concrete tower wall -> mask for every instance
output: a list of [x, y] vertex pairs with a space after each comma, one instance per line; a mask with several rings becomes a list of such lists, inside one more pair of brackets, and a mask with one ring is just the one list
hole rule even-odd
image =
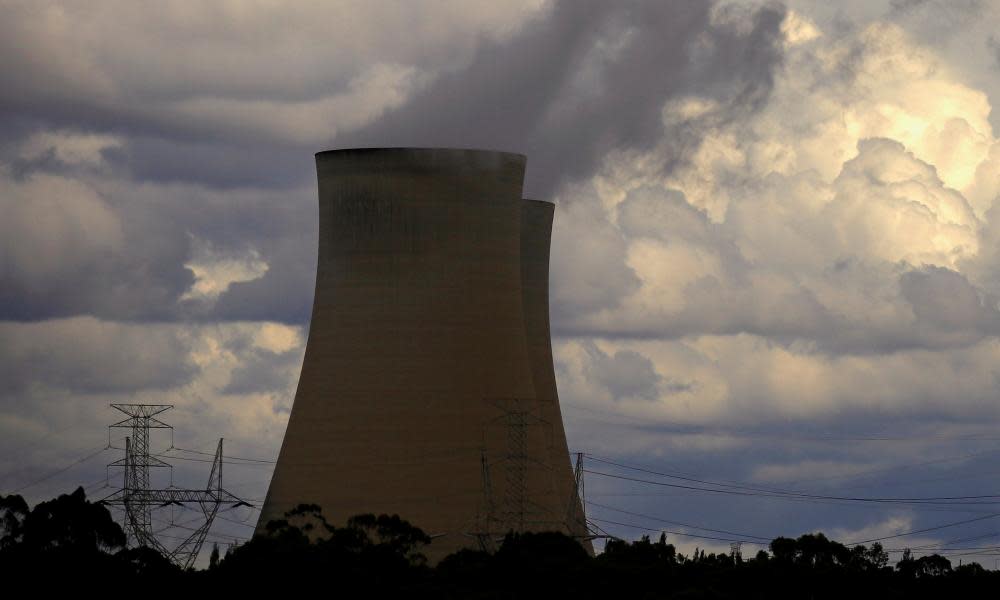
[[[528, 349], [540, 419], [548, 430], [548, 459], [553, 497], [547, 508], [548, 513], [559, 511], [565, 520], [551, 527], [582, 539], [587, 533], [583, 518], [583, 508], [575, 491], [572, 471], [569, 467], [568, 447], [560, 409], [552, 355], [549, 304], [549, 272], [551, 237], [554, 212], [554, 203], [527, 199], [522, 202], [521, 245], [522, 300], [526, 326]], [[586, 547], [592, 551], [590, 543], [586, 542]]]
[[[319, 258], [314, 306], [302, 372], [283, 443], [258, 528], [300, 503], [318, 503], [329, 521], [338, 525], [357, 513], [398, 513], [436, 538], [426, 553], [433, 560], [477, 542], [468, 534], [482, 528], [486, 510], [480, 456], [485, 447], [490, 458], [497, 510], [502, 511], [510, 490], [503, 464], [509, 446], [503, 411], [512, 403], [538, 411], [523, 305], [521, 251], [523, 156], [496, 152], [440, 149], [362, 149], [323, 152], [316, 155], [319, 184]], [[565, 493], [550, 472], [531, 467], [525, 477], [526, 495], [542, 505]], [[534, 432], [527, 437], [528, 464], [551, 463], [552, 444], [544, 448]], [[551, 521], [558, 507], [543, 511]], [[557, 429], [565, 449], [561, 420]], [[557, 464], [568, 470], [565, 458]]]

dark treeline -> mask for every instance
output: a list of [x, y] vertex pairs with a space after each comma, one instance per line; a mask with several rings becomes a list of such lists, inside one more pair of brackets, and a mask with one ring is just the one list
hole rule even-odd
[[796, 539], [778, 538], [751, 557], [697, 551], [686, 557], [665, 540], [609, 541], [602, 554], [591, 558], [577, 542], [559, 533], [508, 534], [494, 554], [463, 549], [431, 568], [420, 550], [431, 541], [425, 533], [397, 516], [358, 515], [340, 527], [327, 522], [318, 506], [304, 504], [268, 525], [266, 533], [221, 555], [215, 547], [207, 569], [183, 571], [152, 549], [125, 549], [125, 534], [105, 507], [87, 500], [82, 489], [29, 508], [21, 496], [0, 496], [0, 577], [9, 587], [26, 583], [39, 590], [55, 586], [73, 586], [82, 590], [133, 585], [150, 593], [305, 590], [323, 597], [364, 591], [367, 595], [404, 597], [511, 598], [543, 595], [614, 598], [829, 598], [860, 597], [899, 598], [941, 598], [986, 595], [1000, 583], [1000, 573], [985, 570], [975, 563], [954, 567], [947, 558], [936, 555], [914, 558], [907, 554], [893, 567], [881, 545], [847, 547], [820, 534], [807, 534]]

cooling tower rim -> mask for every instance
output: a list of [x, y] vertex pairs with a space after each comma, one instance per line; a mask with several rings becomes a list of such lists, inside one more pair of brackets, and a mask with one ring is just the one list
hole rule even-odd
[[546, 207], [546, 208], [555, 206], [555, 203], [551, 201], [531, 198], [523, 198], [522, 201], [526, 203], [531, 203], [534, 205], [540, 205]]
[[497, 157], [506, 157], [513, 158], [526, 162], [528, 156], [520, 153], [489, 149], [450, 147], [358, 147], [323, 150], [315, 153], [316, 159], [347, 155], [385, 155], [389, 156], [406, 154], [431, 156], [438, 155]]

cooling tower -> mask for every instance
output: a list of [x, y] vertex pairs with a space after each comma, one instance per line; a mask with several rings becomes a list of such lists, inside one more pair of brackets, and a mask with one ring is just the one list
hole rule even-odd
[[549, 265], [554, 203], [527, 199], [522, 202], [521, 233], [521, 265], [522, 303], [525, 319], [528, 350], [540, 420], [548, 430], [549, 462], [552, 467], [550, 474], [554, 505], [549, 510], [562, 510], [565, 517], [559, 527], [550, 527], [579, 538], [588, 551], [592, 553], [592, 546], [586, 538], [587, 532], [582, 504], [575, 489], [573, 474], [568, 465], [568, 448], [559, 403], [552, 355], [549, 310]]
[[[398, 514], [434, 537], [425, 553], [432, 562], [460, 548], [488, 546], [504, 530], [566, 529], [572, 485], [564, 432], [558, 410], [548, 338], [547, 265], [551, 207], [520, 201], [525, 161], [522, 155], [486, 151], [442, 149], [351, 149], [317, 153], [319, 208], [318, 268], [312, 317], [301, 375], [279, 456], [257, 529], [300, 503], [318, 504], [331, 524], [342, 524], [355, 513]], [[522, 238], [522, 216], [530, 234]], [[530, 255], [522, 270], [522, 251]]]

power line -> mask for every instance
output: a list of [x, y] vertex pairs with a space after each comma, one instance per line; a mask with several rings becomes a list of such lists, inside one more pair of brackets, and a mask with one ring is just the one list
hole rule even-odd
[[769, 489], [752, 486], [746, 484], [721, 481], [713, 481], [697, 478], [683, 474], [672, 474], [654, 470], [644, 467], [627, 464], [610, 460], [597, 456], [587, 454], [586, 456], [594, 461], [634, 471], [650, 474], [707, 485], [713, 485], [718, 487], [731, 488], [759, 492], [791, 494], [799, 492], [784, 490]]
[[629, 515], [669, 524], [723, 534], [770, 541], [774, 537], [763, 536], [710, 528], [681, 522], [664, 519], [654, 516], [629, 511], [589, 501], [586, 501], [588, 505], [597, 507]]
[[[978, 509], [974, 507], [994, 505], [996, 503], [966, 503], [944, 504], [913, 504], [903, 503], [881, 504], [862, 503], [828, 500], [820, 500], [788, 496], [759, 494], [761, 495], [746, 494], [747, 497], [766, 499], [776, 499], [788, 502], [794, 502], [869, 510], [897, 510], [901, 506], [905, 506], [909, 511], [924, 512], [936, 512], [966, 514], [984, 514], [991, 513], [994, 511]], [[596, 493], [591, 495], [597, 497], [648, 497], [669, 498], [688, 497], [685, 491], [675, 493], [638, 492], [634, 493]]]
[[[947, 462], [967, 460], [986, 455], [993, 454], [1000, 452], [999, 448], [991, 448], [991, 449], [951, 456], [948, 457], [917, 462], [899, 464], [886, 467], [881, 467], [859, 471], [852, 473], [840, 475], [835, 475], [796, 480], [790, 483], [799, 483], [814, 482], [845, 479], [857, 479], [878, 473], [910, 469], [917, 467], [943, 463]], [[900, 484], [906, 484], [921, 483], [934, 480], [916, 480], [918, 481], [900, 482]]]
[[640, 525], [590, 517], [591, 520], [603, 523], [622, 526], [642, 530], [694, 538], [730, 542], [740, 542], [748, 544], [768, 547], [769, 543], [757, 542], [750, 540], [717, 537], [715, 536], [708, 536], [648, 527]]
[[[173, 455], [166, 452], [161, 452], [163, 453], [151, 454], [151, 456], [158, 457], [169, 458], [172, 460], [178, 460], [190, 462], [209, 463], [213, 463], [213, 460], [207, 459], [189, 457]], [[227, 462], [227, 466], [268, 466], [265, 464], [251, 462]]]
[[[587, 470], [586, 472], [596, 475], [681, 489], [738, 495], [760, 495], [774, 497], [792, 497], [810, 499], [848, 501], [853, 502], [919, 504], [996, 504], [1000, 495], [994, 494], [955, 496], [895, 498], [885, 497], [858, 497], [815, 494], [792, 490], [785, 490], [716, 482], [666, 473], [601, 459], [596, 457], [590, 457], [595, 461], [627, 469], [679, 480], [717, 487], [713, 488], [699, 487], [633, 478], [596, 471]], [[985, 500], [994, 500], [991, 502], [979, 502]]]
[[[936, 531], [999, 517], [1000, 513], [992, 513], [987, 515], [904, 532], [898, 534], [845, 543], [848, 546], [861, 545]], [[676, 522], [649, 515], [624, 510], [609, 506], [588, 502], [588, 504], [629, 515], [661, 522], [699, 529], [721, 534], [739, 536], [745, 538], [755, 538], [759, 540], [768, 539], [767, 537], [710, 528]], [[649, 530], [653, 529], [638, 525], [604, 520], [609, 523]], [[984, 536], [979, 536], [946, 542], [941, 545], [988, 537], [995, 534], [989, 534]], [[689, 535], [693, 537], [704, 537], [708, 539], [717, 539], [721, 541], [727, 541], [722, 538], [716, 538], [709, 536], [696, 536], [692, 534], [683, 534], [679, 532], [673, 532], [679, 535]], [[929, 549], [925, 546], [920, 549]], [[748, 541], [744, 539], [735, 541]]]
[[217, 515], [216, 518], [220, 519], [227, 522], [240, 526], [245, 527], [252, 529], [256, 529], [256, 525], [238, 521], [237, 520], [229, 519], [220, 515]]
[[599, 410], [568, 402], [561, 402], [560, 406], [575, 410], [611, 417], [620, 420], [629, 421], [647, 428], [654, 427], [663, 428], [670, 427], [676, 430], [668, 433], [679, 435], [712, 435], [736, 438], [771, 439], [783, 441], [816, 442], [899, 442], [920, 443], [928, 440], [951, 441], [1000, 441], [1000, 436], [990, 435], [957, 435], [935, 434], [891, 435], [877, 435], [861, 436], [819, 432], [815, 433], [799, 433], [791, 434], [780, 432], [757, 431], [735, 428], [713, 427], [704, 425], [662, 420], [651, 421], [633, 416]]
[[49, 480], [69, 470], [74, 467], [87, 461], [99, 455], [109, 448], [108, 446], [102, 446], [101, 448], [74, 461], [64, 467], [50, 473], [40, 478], [25, 484], [15, 489], [10, 493], [17, 494], [24, 490]]
[[898, 534], [864, 540], [847, 544], [851, 546], [860, 545], [908, 536], [923, 533], [935, 531], [970, 523], [981, 521], [998, 517], [1000, 513], [993, 513], [988, 515], [960, 521], [948, 523], [932, 527], [914, 530]]
[[932, 549], [953, 544], [991, 538], [1000, 535], [1000, 532], [995, 531], [985, 534], [983, 534], [956, 539], [943, 542], [939, 542], [931, 544], [926, 544], [922, 546], [914, 547], [911, 550], [921, 550]]
[[[276, 464], [276, 460], [271, 460], [224, 455], [223, 458], [229, 460], [236, 460], [259, 463], [272, 464]], [[181, 448], [181, 447], [174, 446], [167, 450], [177, 450], [177, 451], [215, 457], [213, 453], [190, 449]]]

